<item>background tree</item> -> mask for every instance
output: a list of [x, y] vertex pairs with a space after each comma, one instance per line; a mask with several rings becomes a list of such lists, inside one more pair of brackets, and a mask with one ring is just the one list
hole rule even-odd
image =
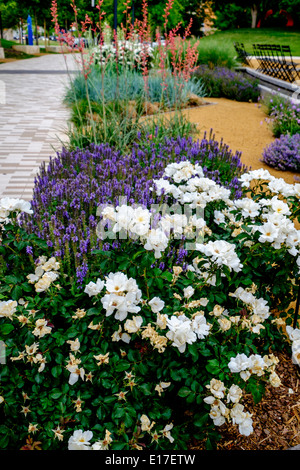
[[[49, 32], [53, 32], [53, 24], [51, 21], [51, 0], [0, 0], [0, 9], [2, 16], [2, 20], [3, 28], [15, 28], [19, 23], [21, 17], [25, 24], [29, 13], [30, 14], [34, 24], [42, 27]], [[173, 7], [168, 18], [168, 28], [174, 28], [180, 22], [183, 29], [189, 24], [191, 18], [193, 19], [191, 32], [196, 36], [200, 36], [204, 15], [204, 6], [207, 1], [197, 0], [174, 0]], [[148, 0], [149, 22], [154, 36], [157, 27], [163, 29], [164, 20], [163, 16], [166, 0]], [[69, 29], [74, 20], [74, 12], [71, 4], [71, 0], [57, 0], [58, 6], [58, 16], [59, 24], [65, 29]], [[92, 20], [96, 23], [98, 19], [98, 11], [96, 7], [92, 5], [92, 0], [76, 0], [76, 4], [79, 22], [84, 20], [86, 12]], [[114, 23], [114, 0], [103, 0], [102, 9], [106, 12], [105, 17], [106, 22], [112, 27]], [[118, 0], [117, 15], [117, 21], [118, 25], [125, 21], [124, 8], [124, 0]], [[142, 0], [134, 0], [134, 18], [142, 19]], [[94, 0], [96, 6], [98, 0]]]
[[20, 3], [15, 0], [0, 0], [0, 9], [2, 21], [2, 25], [3, 29], [6, 28], [14, 28], [18, 23], [20, 18], [21, 12]]
[[299, 29], [300, 25], [300, 0], [282, 0], [278, 2], [278, 8], [287, 11], [287, 13], [291, 14], [292, 17], [294, 22], [294, 26]]
[[[192, 34], [199, 36], [201, 27], [203, 22], [203, 15], [201, 15], [201, 6], [203, 2], [200, 0], [174, 0], [173, 7], [168, 18], [168, 28], [175, 28], [180, 23], [184, 29], [189, 23], [191, 18], [193, 19], [192, 30]], [[163, 16], [166, 3], [166, 0], [148, 0], [148, 5], [149, 21], [153, 35], [155, 34], [156, 28], [163, 30], [164, 19]], [[106, 13], [105, 18], [109, 25], [113, 28], [113, 21], [114, 17], [113, 4], [113, 0], [104, 0], [103, 5], [103, 9]], [[142, 0], [134, 0], [134, 18], [142, 19]], [[125, 21], [124, 10], [124, 0], [118, 0], [118, 25]]]
[[251, 28], [255, 28], [257, 25], [258, 19], [262, 17], [272, 6], [277, 9], [279, 4], [273, 0], [237, 0], [230, 2], [223, 0], [213, 0], [213, 4], [215, 8], [215, 12], [219, 11], [224, 12], [224, 11], [228, 5], [233, 5], [244, 8], [249, 12], [251, 16], [251, 20], [250, 24]]

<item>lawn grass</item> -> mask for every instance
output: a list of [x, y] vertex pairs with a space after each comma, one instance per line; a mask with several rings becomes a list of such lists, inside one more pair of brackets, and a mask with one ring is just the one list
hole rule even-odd
[[[0, 63], [4, 63], [6, 58], [7, 59], [20, 60], [32, 58], [37, 56], [38, 55], [26, 54], [25, 52], [21, 51], [17, 51], [12, 48], [13, 45], [20, 45], [19, 41], [11, 41], [3, 39], [1, 39], [1, 45], [4, 49], [5, 55], [5, 59], [1, 60], [0, 58]], [[44, 46], [45, 45], [45, 41], [39, 41], [39, 46]], [[58, 43], [54, 41], [50, 41], [49, 45], [57, 45]], [[45, 50], [41, 47], [40, 52], [41, 54], [45, 53]], [[47, 54], [53, 54], [56, 52], [47, 52]], [[35, 40], [34, 43], [35, 45]]]
[[8, 49], [10, 48], [14, 45], [18, 44], [18, 42], [14, 41], [4, 40], [6, 39], [1, 39], [1, 47], [6, 48], [4, 49]]
[[244, 43], [247, 52], [252, 53], [253, 51], [253, 44], [258, 43], [265, 44], [267, 43], [272, 44], [289, 45], [291, 49], [292, 55], [300, 57], [300, 32], [299, 30], [284, 28], [257, 28], [253, 29], [249, 28], [243, 28], [239, 29], [236, 29], [224, 31], [218, 31], [209, 36], [203, 37], [201, 41], [206, 42], [213, 41], [218, 42], [224, 47], [225, 43], [234, 50], [234, 42], [239, 42]]
[[1, 39], [1, 45], [4, 49], [5, 57], [6, 58], [0, 61], [0, 63], [5, 62], [5, 59], [21, 60], [26, 59], [28, 59], [34, 57], [34, 55], [30, 55], [25, 53], [21, 51], [17, 51], [12, 48], [13, 45], [16, 45], [20, 43], [15, 41], [10, 41], [3, 39]]

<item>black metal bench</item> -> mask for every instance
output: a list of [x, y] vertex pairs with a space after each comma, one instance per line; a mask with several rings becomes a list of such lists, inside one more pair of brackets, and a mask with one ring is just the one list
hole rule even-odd
[[251, 66], [251, 61], [250, 63], [251, 56], [250, 54], [246, 52], [245, 47], [243, 43], [235, 42], [234, 43], [234, 47], [237, 53], [237, 58], [241, 63], [246, 65]]
[[258, 63], [257, 71], [261, 72], [279, 79], [285, 80], [293, 83], [297, 78], [300, 78], [300, 65], [295, 64], [291, 53], [290, 46], [285, 46], [270, 44], [253, 44], [254, 55]]
[[284, 63], [283, 65], [286, 72], [291, 78], [290, 82], [291, 81], [293, 81], [299, 78], [300, 78], [300, 64], [298, 64], [298, 65], [294, 63], [290, 48], [290, 46], [281, 46], [282, 58], [282, 59]]

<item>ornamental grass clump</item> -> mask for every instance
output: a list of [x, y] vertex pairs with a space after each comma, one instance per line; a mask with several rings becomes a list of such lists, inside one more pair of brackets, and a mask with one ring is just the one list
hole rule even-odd
[[[0, 377], [0, 448], [12, 450], [187, 450], [198, 440], [205, 443], [207, 449], [213, 449], [228, 426], [235, 426], [240, 435], [249, 436], [255, 431], [254, 409], [249, 408], [249, 393], [253, 398], [255, 407], [263, 397], [266, 387], [281, 387], [281, 380], [277, 373], [278, 351], [286, 350], [294, 363], [299, 365], [300, 329], [289, 306], [295, 300], [300, 273], [300, 235], [292, 220], [299, 219], [300, 184], [286, 184], [262, 169], [243, 173], [239, 179], [246, 192], [244, 198], [232, 199], [230, 191], [206, 176], [202, 166], [183, 160], [166, 166], [161, 176], [151, 181], [158, 198], [163, 191], [168, 200], [164, 209], [127, 204], [101, 206], [98, 215], [110, 230], [94, 232], [110, 246], [108, 250], [95, 250], [93, 268], [84, 280], [83, 289], [78, 291], [74, 282], [74, 272], [68, 273], [47, 244], [34, 234], [28, 234], [20, 223], [20, 212], [25, 211], [29, 218], [33, 209], [23, 201], [4, 199], [0, 201], [1, 226], [0, 315], [1, 360]], [[185, 271], [168, 256], [170, 247], [177, 250], [182, 241], [182, 233], [185, 237], [188, 267]], [[156, 265], [157, 260], [169, 268], [163, 271]], [[111, 247], [117, 239], [118, 249]], [[175, 204], [179, 212], [172, 212]]]
[[[108, 68], [103, 76], [98, 66], [92, 66], [88, 79], [88, 92], [90, 99], [93, 104], [98, 104], [98, 110], [103, 98], [108, 105], [117, 99], [125, 106], [128, 101], [132, 101], [141, 102], [147, 100], [151, 103], [161, 103], [161, 109], [170, 109], [175, 107], [179, 108], [186, 105], [190, 95], [195, 94], [201, 98], [205, 95], [204, 88], [200, 82], [193, 80], [186, 81], [182, 79], [176, 79], [172, 74], [168, 72], [163, 83], [161, 78], [157, 73], [149, 74], [147, 82], [147, 94], [145, 94], [145, 85], [143, 77], [139, 72], [133, 69], [119, 74]], [[86, 94], [84, 78], [81, 74], [75, 76], [66, 94], [65, 102], [71, 106], [86, 98]]]
[[259, 81], [251, 77], [246, 77], [240, 72], [224, 67], [211, 67], [208, 65], [200, 65], [192, 75], [200, 79], [205, 89], [208, 96], [215, 97], [223, 97], [238, 101], [253, 102], [257, 102], [260, 96]]
[[[217, 142], [212, 134], [194, 142], [191, 138], [164, 138], [161, 143], [156, 142], [155, 136], [147, 141], [135, 142], [129, 154], [125, 155], [105, 144], [99, 145], [91, 145], [83, 150], [79, 149], [72, 151], [64, 149], [51, 160], [48, 166], [42, 165], [39, 173], [36, 178], [32, 203], [34, 217], [23, 221], [27, 231], [35, 233], [46, 242], [57, 258], [63, 262], [69, 273], [72, 265], [77, 270], [75, 278], [80, 285], [87, 274], [91, 261], [90, 255], [93, 249], [99, 248], [99, 241], [94, 233], [98, 222], [97, 211], [98, 205], [110, 203], [116, 206], [125, 200], [129, 204], [138, 204], [149, 208], [151, 204], [160, 203], [163, 197], [158, 197], [153, 190], [153, 178], [161, 177], [167, 164], [172, 161], [179, 162], [186, 159], [192, 163], [203, 165], [204, 174], [213, 179], [216, 183], [229, 189], [233, 197], [242, 197], [242, 188], [238, 178], [247, 168], [241, 163], [239, 151], [235, 154], [222, 142]], [[175, 253], [171, 255], [182, 262], [183, 252]], [[118, 240], [114, 245], [118, 246]]]
[[[202, 84], [191, 79], [191, 74], [194, 70], [198, 55], [196, 43], [192, 45], [187, 39], [190, 34], [191, 22], [185, 30], [182, 38], [178, 33], [179, 26], [170, 30], [168, 23], [168, 17], [175, 1], [168, 0], [163, 10], [165, 42], [161, 43], [159, 33], [156, 49], [156, 64], [154, 68], [152, 61], [151, 35], [147, 0], [142, 0], [142, 18], [131, 22], [130, 1], [124, 2], [125, 22], [107, 38], [103, 29], [104, 12], [102, 8], [103, 0], [99, 0], [96, 6], [99, 13], [99, 21], [94, 21], [87, 15], [80, 21], [80, 11], [73, 0], [71, 4], [75, 17], [74, 27], [79, 38], [78, 44], [74, 47], [75, 39], [70, 32], [62, 34], [58, 19], [58, 8], [56, 0], [53, 0], [51, 11], [56, 33], [63, 44], [68, 44], [71, 52], [76, 52], [75, 59], [79, 64], [79, 73], [71, 78], [66, 91], [66, 101], [72, 108], [71, 124], [68, 133], [71, 148], [106, 142], [120, 149], [131, 145], [138, 132], [145, 128], [145, 123], [141, 123], [141, 119], [145, 114], [148, 118], [146, 124], [148, 130], [150, 118], [155, 122], [156, 117], [151, 117], [167, 109], [176, 113], [171, 125], [186, 119], [181, 110], [192, 96], [193, 103], [205, 94]], [[84, 36], [90, 32], [97, 38], [98, 43], [88, 50], [84, 46]], [[168, 127], [168, 119], [162, 112], [159, 117], [165, 127]], [[128, 52], [131, 48], [134, 53], [134, 61], [128, 59]]]
[[300, 172], [300, 133], [292, 135], [282, 135], [264, 149], [262, 157], [262, 161], [268, 165], [276, 169], [285, 171], [286, 170], [296, 172]]
[[[84, 147], [93, 142], [106, 142], [118, 149], [130, 148], [133, 142], [137, 140], [138, 134], [152, 133], [153, 128], [160, 124], [165, 130], [165, 135], [189, 135], [195, 132], [195, 128], [180, 111], [190, 103], [191, 97], [197, 97], [198, 102], [205, 94], [202, 82], [194, 79], [186, 80], [176, 77], [168, 72], [163, 80], [158, 73], [150, 73], [147, 79], [147, 93], [145, 93], [145, 85], [144, 78], [139, 72], [132, 70], [118, 73], [106, 67], [104, 75], [98, 66], [91, 66], [91, 70], [87, 80], [80, 74], [76, 75], [70, 84], [66, 94], [65, 101], [72, 111], [70, 120], [72, 124], [69, 134], [69, 148]], [[167, 110], [174, 110], [175, 114], [167, 117], [161, 112]], [[86, 94], [88, 89], [88, 100]]]

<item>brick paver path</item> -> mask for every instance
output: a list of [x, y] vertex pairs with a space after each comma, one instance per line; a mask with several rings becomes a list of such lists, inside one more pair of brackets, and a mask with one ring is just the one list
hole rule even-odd
[[73, 72], [77, 66], [73, 55], [50, 54], [44, 56], [23, 60], [0, 64], [0, 198], [5, 196], [19, 197], [30, 201], [34, 182], [34, 178], [42, 162], [47, 161], [62, 147], [62, 142], [66, 140], [67, 122], [69, 111], [63, 104], [63, 99], [65, 88], [71, 76], [68, 71]]

